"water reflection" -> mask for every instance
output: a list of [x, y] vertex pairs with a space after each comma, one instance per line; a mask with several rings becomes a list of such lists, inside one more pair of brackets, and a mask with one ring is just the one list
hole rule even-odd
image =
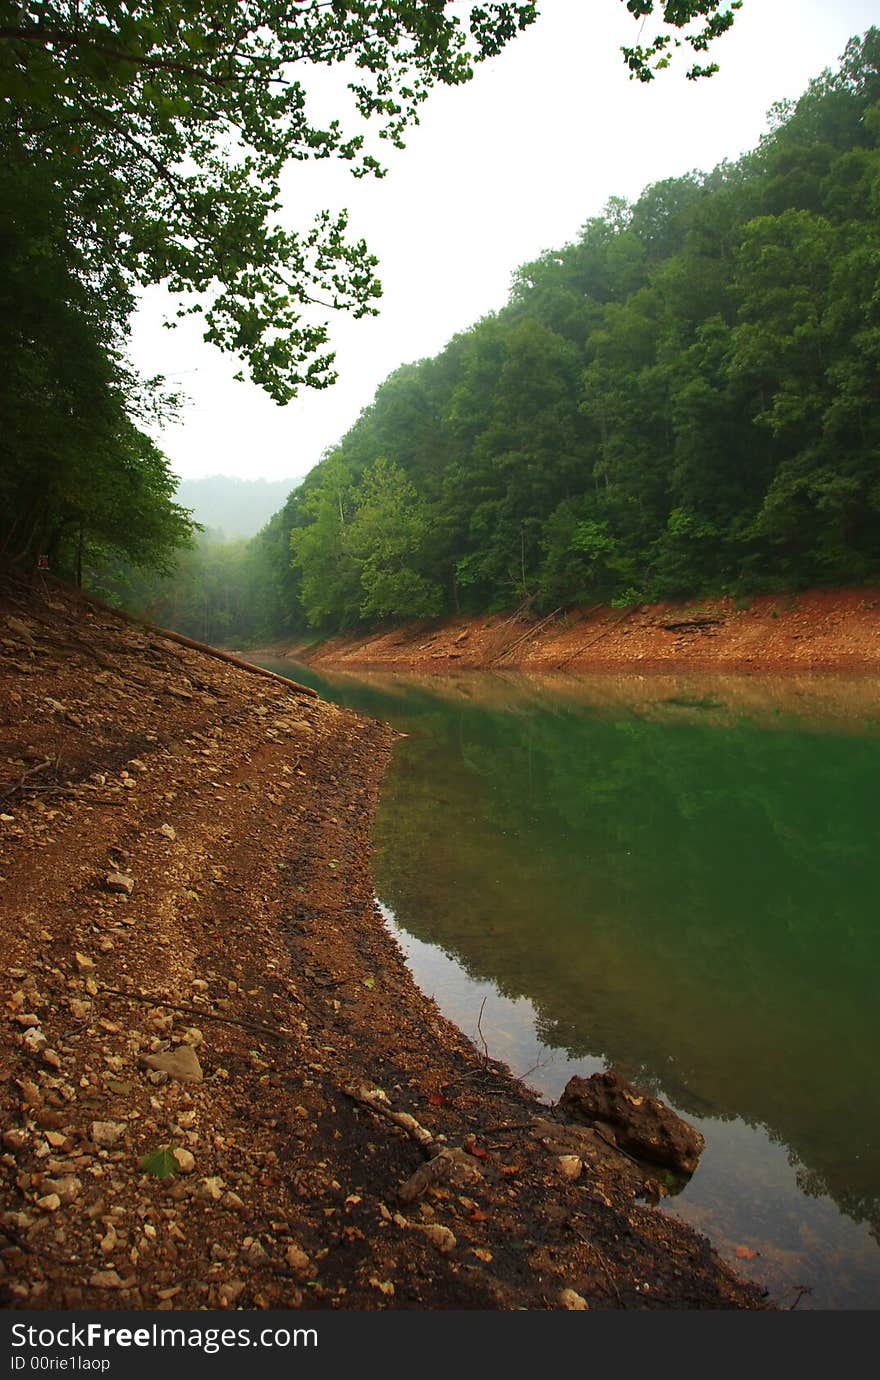
[[[670, 1100], [707, 1135], [703, 1164], [674, 1208], [705, 1228], [722, 1249], [762, 1252], [743, 1267], [779, 1288], [812, 1283], [814, 1304], [854, 1307], [880, 1303], [880, 1262], [870, 1226], [880, 1218], [880, 1108], [874, 1092], [876, 1058], [878, 771], [880, 763], [876, 681], [788, 680], [771, 687], [755, 678], [600, 678], [546, 682], [471, 676], [449, 685], [381, 678], [335, 680], [326, 693], [393, 722], [411, 736], [399, 745], [376, 827], [375, 882], [399, 925], [439, 961], [454, 961], [465, 979], [491, 985], [509, 1002], [502, 1034], [492, 1050], [532, 1083], [554, 1098], [570, 1072], [608, 1065]], [[436, 966], [409, 956], [422, 987], [436, 988]], [[437, 996], [446, 1010], [472, 1035], [473, 1020]], [[533, 1048], [511, 1056], [528, 1028]]]

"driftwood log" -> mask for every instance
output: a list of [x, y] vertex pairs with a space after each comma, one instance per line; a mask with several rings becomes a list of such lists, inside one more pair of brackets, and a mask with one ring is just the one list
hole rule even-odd
[[[319, 699], [318, 692], [313, 688], [248, 661], [234, 654], [152, 623], [128, 611], [110, 605], [96, 596], [41, 572], [43, 583], [56, 587], [68, 598], [91, 606], [111, 615], [119, 620], [152, 632], [173, 643], [199, 652], [248, 672], [280, 683], [293, 693]], [[79, 639], [72, 638], [78, 650], [85, 651], [106, 668], [113, 669], [113, 663], [103, 659], [91, 643], [81, 643]], [[7, 568], [6, 572], [21, 584], [27, 583], [18, 573]], [[28, 615], [42, 621], [33, 609]]]
[[141, 626], [159, 635], [165, 639], [232, 665], [243, 670], [281, 683], [290, 691], [316, 699], [320, 697], [315, 689], [250, 662], [234, 654], [198, 641], [160, 626], [140, 620], [132, 619]]
[[659, 625], [663, 630], [672, 631], [681, 631], [700, 630], [720, 624], [723, 620], [719, 617], [705, 616], [663, 623]]

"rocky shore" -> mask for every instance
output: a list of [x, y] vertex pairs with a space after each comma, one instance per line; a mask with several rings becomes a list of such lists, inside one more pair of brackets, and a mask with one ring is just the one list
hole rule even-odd
[[10, 1308], [654, 1309], [767, 1307], [758, 1290], [733, 1276], [704, 1239], [657, 1208], [664, 1172], [616, 1142], [613, 1126], [575, 1122], [563, 1107], [548, 1108], [448, 1023], [415, 985], [375, 906], [369, 868], [369, 824], [394, 737], [388, 728], [135, 624], [53, 583], [31, 588], [6, 576], [0, 583], [0, 956], [4, 977], [0, 1091], [0, 1295]]
[[341, 635], [317, 644], [275, 648], [275, 655], [293, 655], [316, 666], [344, 670], [370, 667], [434, 673], [459, 669], [528, 670], [543, 674], [577, 671], [656, 672], [791, 672], [880, 670], [880, 590], [873, 587], [844, 590], [808, 591], [735, 600], [731, 598], [613, 608], [604, 606], [558, 609], [542, 615], [528, 606], [487, 616], [458, 617]]

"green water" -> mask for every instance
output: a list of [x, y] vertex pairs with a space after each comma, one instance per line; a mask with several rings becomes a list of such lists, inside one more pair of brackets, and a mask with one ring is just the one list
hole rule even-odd
[[[880, 1306], [880, 1099], [877, 1086], [880, 923], [880, 687], [877, 682], [598, 679], [545, 682], [473, 676], [450, 681], [376, 677], [321, 682], [321, 694], [390, 721], [409, 736], [397, 745], [375, 829], [375, 887], [420, 983], [469, 1034], [479, 1026], [491, 1049], [551, 1100], [572, 1073], [609, 1066], [666, 1099], [704, 1131], [708, 1148], [686, 1191], [664, 1204], [708, 1232], [720, 1251], [785, 1306], [801, 1284], [811, 1288], [798, 1307], [866, 1308]], [[736, 1247], [760, 1253], [746, 1263], [736, 1258]]]

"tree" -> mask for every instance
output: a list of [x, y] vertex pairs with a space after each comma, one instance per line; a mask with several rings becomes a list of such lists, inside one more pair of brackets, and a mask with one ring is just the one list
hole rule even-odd
[[[178, 314], [203, 313], [208, 340], [246, 360], [252, 377], [279, 403], [291, 399], [303, 384], [323, 388], [334, 381], [326, 320], [329, 310], [371, 313], [381, 289], [365, 242], [348, 238], [346, 213], [321, 212], [311, 226], [295, 230], [281, 224], [281, 175], [291, 162], [334, 157], [350, 162], [355, 176], [382, 175], [382, 166], [365, 138], [369, 122], [379, 138], [397, 146], [434, 84], [458, 85], [537, 18], [536, 4], [511, 0], [466, 8], [439, 0], [211, 0], [0, 0], [0, 90], [10, 157], [23, 166], [46, 160], [66, 205], [69, 232], [84, 257], [84, 272], [122, 303], [132, 288], [160, 282], [187, 299]], [[684, 32], [696, 16], [707, 19], [703, 29], [680, 40], [700, 50], [732, 21], [732, 11], [718, 12], [719, 0], [668, 0], [662, 12], [666, 29]], [[646, 49], [627, 50], [627, 62], [643, 81], [666, 62], [669, 34]], [[339, 117], [322, 121], [314, 103], [329, 79], [339, 83]], [[653, 13], [653, 0], [626, 0], [636, 20]]]
[[0, 356], [5, 364], [0, 379], [0, 550], [6, 559], [31, 558], [38, 552], [48, 554], [53, 569], [79, 580], [99, 551], [123, 555], [136, 564], [162, 565], [192, 530], [189, 514], [173, 501], [175, 482], [164, 457], [136, 423], [150, 399], [114, 348], [113, 325], [100, 315], [93, 290], [81, 279], [64, 233], [63, 210], [43, 164], [22, 171], [0, 158]]
[[321, 213], [311, 227], [295, 231], [280, 224], [280, 177], [291, 161], [337, 157], [350, 162], [356, 177], [383, 171], [361, 133], [312, 115], [317, 69], [333, 69], [343, 79], [356, 115], [378, 127], [378, 137], [398, 146], [433, 84], [458, 85], [471, 77], [474, 63], [493, 56], [536, 16], [534, 3], [502, 3], [474, 8], [465, 22], [440, 0], [350, 1], [206, 0], [0, 0], [0, 87], [13, 154], [24, 164], [47, 160], [66, 203], [68, 229], [85, 260], [84, 271], [120, 292], [159, 281], [190, 299], [178, 314], [203, 313], [207, 339], [247, 360], [252, 377], [278, 402], [288, 401], [302, 384], [322, 387], [334, 381], [323, 313], [332, 308], [368, 313], [380, 290], [367, 246], [346, 236], [346, 214]]
[[[712, 41], [730, 29], [744, 0], [730, 0], [729, 8], [721, 9], [722, 0], [661, 0], [632, 0], [623, 0], [634, 19], [645, 19], [661, 8], [666, 31], [656, 35], [645, 45], [639, 44], [622, 50], [632, 76], [643, 82], [653, 81], [656, 72], [669, 66], [671, 52], [676, 48], [690, 47], [695, 54], [706, 53]], [[719, 69], [716, 63], [704, 65], [696, 61], [686, 75], [691, 80], [712, 75]], [[680, 37], [676, 31], [689, 30]]]
[[359, 577], [359, 567], [349, 552], [347, 537], [354, 510], [354, 487], [349, 467], [338, 453], [332, 453], [322, 461], [297, 494], [298, 505], [307, 521], [302, 525], [296, 524], [289, 534], [293, 565], [301, 574], [300, 599], [309, 624], [318, 628], [336, 617], [344, 625], [355, 621], [359, 612], [362, 593]]
[[365, 475], [357, 499], [357, 509], [347, 536], [347, 549], [358, 564], [364, 597], [360, 609], [361, 617], [432, 617], [442, 612], [443, 592], [439, 585], [420, 572], [419, 567], [429, 529], [428, 515], [414, 487], [401, 468], [384, 457], [378, 457]]
[[[880, 31], [849, 43], [840, 72], [823, 74], [801, 100], [778, 112], [772, 132], [756, 151], [709, 173], [652, 185], [632, 205], [614, 197], [577, 240], [520, 268], [508, 304], [454, 339], [438, 358], [397, 370], [343, 440], [333, 462], [348, 466], [355, 484], [341, 549], [355, 560], [361, 616], [403, 616], [429, 605], [440, 589], [445, 608], [477, 612], [529, 599], [548, 609], [571, 600], [632, 600], [867, 580], [880, 572]], [[314, 563], [325, 625], [352, 617], [352, 584], [345, 605], [326, 595], [343, 562], [328, 554], [326, 572]], [[305, 551], [318, 518], [299, 509], [305, 528], [295, 538]], [[303, 488], [327, 486], [326, 461]], [[434, 583], [426, 604], [414, 576]]]

